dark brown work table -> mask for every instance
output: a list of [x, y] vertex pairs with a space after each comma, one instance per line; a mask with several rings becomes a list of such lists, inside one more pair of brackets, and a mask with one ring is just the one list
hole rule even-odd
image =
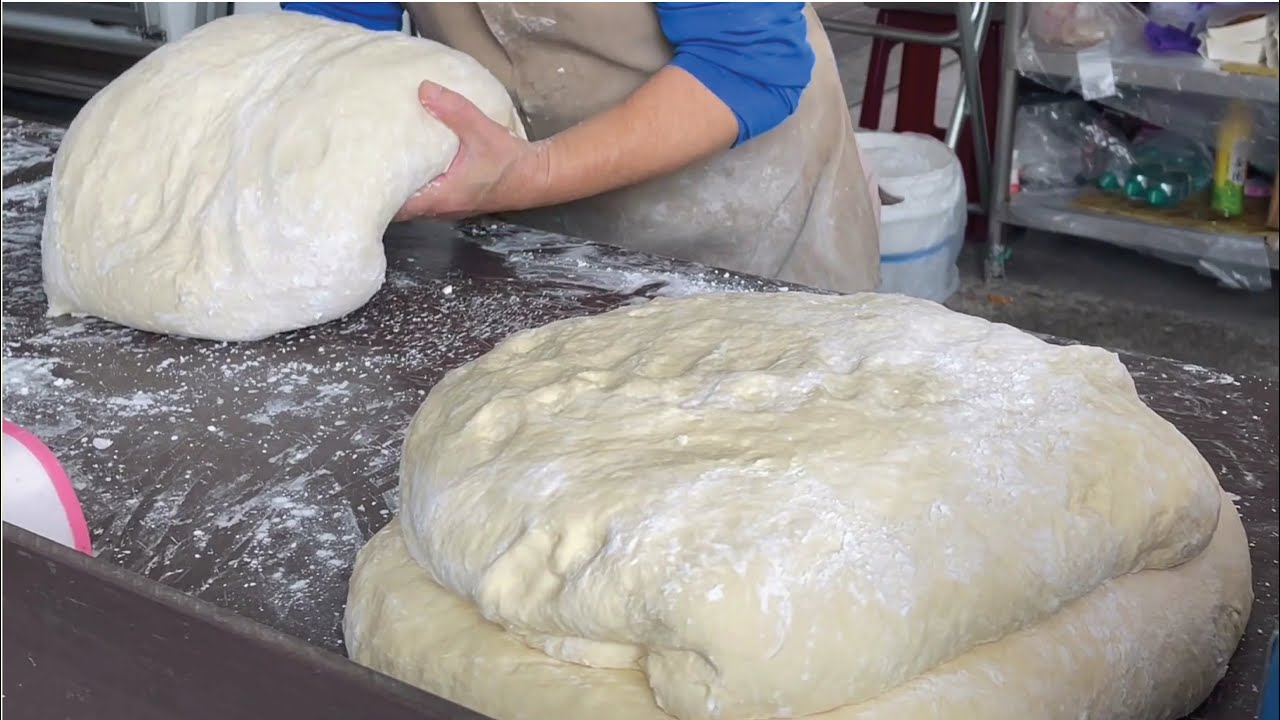
[[[247, 680], [183, 664], [209, 662], [174, 654], [167, 632], [247, 638], [254, 678], [317, 686], [301, 697], [337, 712], [340, 707], [326, 696], [349, 683], [404, 710], [385, 717], [469, 717], [466, 711], [431, 705], [421, 693], [345, 667], [339, 626], [355, 551], [396, 512], [399, 447], [404, 429], [424, 395], [445, 371], [479, 355], [512, 331], [656, 297], [719, 290], [771, 291], [781, 284], [501, 225], [446, 226], [422, 224], [395, 227], [387, 234], [388, 282], [366, 307], [339, 321], [249, 344], [225, 344], [151, 335], [91, 319], [47, 318], [40, 283], [39, 241], [48, 177], [61, 129], [4, 118], [3, 216], [4, 414], [48, 443], [76, 484], [98, 556], [85, 564], [8, 527], [5, 536], [5, 698], [12, 708], [39, 701], [57, 717], [111, 717], [111, 709], [138, 714], [142, 697], [166, 717], [199, 700], [172, 697], [175, 687], [210, 685], [209, 697], [236, 692], [215, 686]], [[1277, 385], [1258, 378], [1229, 376], [1163, 359], [1122, 354], [1145, 400], [1195, 442], [1239, 504], [1252, 545], [1256, 601], [1248, 628], [1226, 678], [1194, 718], [1250, 719], [1256, 710], [1263, 655], [1277, 616]], [[56, 617], [130, 618], [142, 596], [130, 624], [107, 633], [79, 630], [86, 647], [119, 647], [133, 632], [146, 646], [135, 656], [140, 667], [170, 668], [153, 687], [109, 694], [101, 688], [130, 682], [128, 672], [95, 673], [109, 655], [60, 651]], [[45, 671], [83, 678], [84, 689], [48, 700]], [[27, 568], [23, 577], [10, 576], [12, 567]], [[279, 669], [292, 661], [307, 671]]]

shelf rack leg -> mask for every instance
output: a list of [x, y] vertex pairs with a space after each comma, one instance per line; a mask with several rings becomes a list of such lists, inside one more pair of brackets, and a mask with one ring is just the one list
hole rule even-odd
[[1004, 221], [1007, 216], [1017, 98], [1017, 83], [1016, 55], [1023, 24], [1025, 3], [1011, 2], [1005, 8], [1006, 16], [1001, 57], [1002, 67], [997, 116], [996, 138], [989, 191], [988, 234], [985, 253], [984, 278], [988, 281], [1004, 278], [1007, 250], [1004, 240]]

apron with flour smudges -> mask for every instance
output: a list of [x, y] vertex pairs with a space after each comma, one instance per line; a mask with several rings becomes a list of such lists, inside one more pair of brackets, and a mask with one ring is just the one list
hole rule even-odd
[[[741, 145], [669, 175], [573, 203], [509, 215], [512, 221], [549, 231], [757, 275], [846, 292], [875, 289], [879, 279], [878, 210], [863, 170], [830, 43], [812, 7], [805, 7], [809, 39], [817, 57], [812, 79], [793, 115], [776, 128]], [[525, 121], [530, 139], [544, 139], [618, 103], [671, 60], [672, 49], [662, 32], [652, 3], [407, 3], [418, 33], [476, 57], [505, 85]]]

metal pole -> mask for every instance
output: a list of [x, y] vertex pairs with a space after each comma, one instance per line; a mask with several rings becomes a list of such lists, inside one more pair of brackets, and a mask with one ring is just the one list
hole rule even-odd
[[[960, 133], [967, 108], [967, 93], [963, 84], [959, 89], [954, 107], [949, 119], [945, 136], [945, 143], [954, 151], [957, 146]], [[989, 28], [990, 2], [982, 2], [973, 4], [973, 14], [975, 25], [977, 29], [976, 46], [977, 55], [981, 58]], [[958, 12], [964, 11], [962, 7]]]
[[987, 280], [995, 280], [1004, 277], [1007, 250], [1004, 243], [1004, 221], [1008, 207], [1015, 117], [1017, 102], [1017, 55], [1025, 8], [1024, 3], [1014, 2], [1006, 6], [1002, 52], [1002, 67], [996, 130], [996, 145], [993, 159], [991, 195], [988, 216], [988, 231], [984, 275]]
[[[980, 54], [977, 49], [978, 29], [975, 25], [975, 12], [957, 12], [957, 23], [961, 38], [961, 43], [958, 49], [961, 57], [962, 69], [968, 101], [970, 127], [973, 137], [975, 167], [980, 194], [980, 203], [985, 210], [990, 208], [989, 198], [990, 190], [989, 182], [991, 157], [984, 109], [982, 101], [980, 67]], [[984, 19], [985, 14], [977, 13]]]
[[874, 24], [832, 19], [824, 19], [820, 22], [827, 31], [832, 31], [886, 39], [896, 42], [920, 44], [949, 47], [954, 47], [960, 38], [959, 31], [954, 31], [944, 34], [931, 33], [890, 27]]
[[958, 144], [958, 140], [961, 129], [963, 125], [963, 120], [967, 111], [966, 104], [966, 91], [962, 86], [958, 92], [954, 107], [950, 116], [944, 140], [945, 144], [954, 152]]

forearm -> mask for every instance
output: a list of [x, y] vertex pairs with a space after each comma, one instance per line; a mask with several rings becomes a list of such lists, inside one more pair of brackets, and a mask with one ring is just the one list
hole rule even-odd
[[617, 106], [581, 121], [578, 125], [533, 144], [516, 137], [457, 93], [425, 80], [418, 90], [422, 107], [459, 137], [459, 147], [448, 169], [408, 198], [395, 216], [402, 220], [416, 217], [463, 218], [568, 203], [669, 174], [748, 141], [778, 125], [794, 112], [814, 66], [814, 54], [807, 41], [808, 23], [803, 3], [668, 3], [655, 3], [659, 22], [674, 50], [672, 60]]
[[524, 187], [513, 210], [553, 205], [577, 200], [649, 180], [674, 171], [732, 146], [739, 133], [738, 122], [730, 108], [688, 72], [669, 65], [658, 72], [620, 104], [534, 145], [536, 150], [514, 175], [516, 184]]

